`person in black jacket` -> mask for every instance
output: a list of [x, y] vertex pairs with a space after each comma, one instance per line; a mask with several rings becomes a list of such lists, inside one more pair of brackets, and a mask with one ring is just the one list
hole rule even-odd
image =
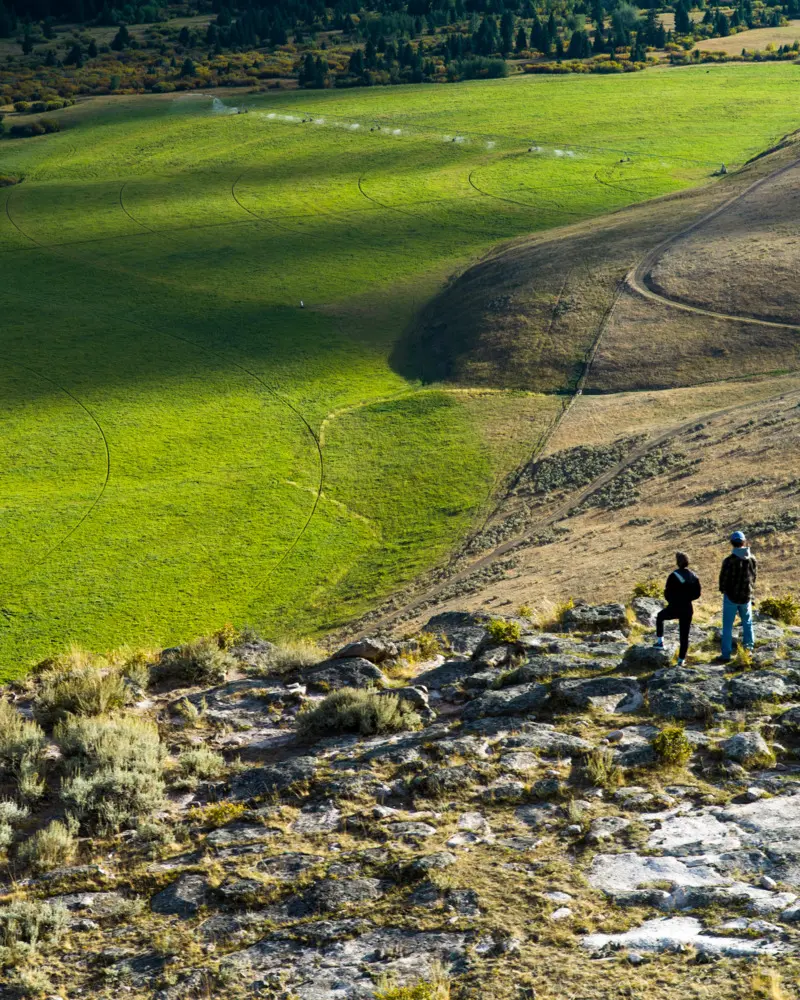
[[663, 594], [668, 605], [658, 613], [656, 620], [656, 636], [655, 648], [663, 648], [664, 621], [678, 619], [680, 640], [678, 666], [683, 666], [688, 650], [689, 634], [693, 616], [693, 601], [701, 597], [701, 585], [699, 579], [689, 568], [689, 559], [684, 552], [676, 552], [677, 569], [668, 576]]
[[719, 589], [723, 596], [723, 611], [721, 653], [721, 662], [729, 662], [732, 654], [733, 630], [735, 619], [738, 613], [742, 624], [742, 639], [744, 647], [752, 653], [754, 646], [754, 638], [752, 622], [752, 600], [757, 578], [757, 561], [750, 551], [744, 532], [736, 531], [730, 536], [732, 551], [723, 561], [719, 581]]

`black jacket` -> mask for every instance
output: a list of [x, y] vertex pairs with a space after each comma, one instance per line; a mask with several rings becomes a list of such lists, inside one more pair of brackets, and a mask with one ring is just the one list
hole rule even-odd
[[719, 590], [735, 604], [748, 604], [752, 599], [757, 577], [757, 560], [750, 554], [744, 559], [732, 553], [723, 560], [719, 581]]
[[701, 596], [701, 585], [698, 577], [690, 569], [680, 569], [672, 572], [667, 579], [664, 594], [665, 599], [671, 607], [685, 607]]

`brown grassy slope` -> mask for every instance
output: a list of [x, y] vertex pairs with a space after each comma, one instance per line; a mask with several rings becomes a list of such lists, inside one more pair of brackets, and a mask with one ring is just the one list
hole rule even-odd
[[[418, 323], [398, 349], [396, 361], [405, 372], [427, 380], [550, 391], [568, 390], [578, 382], [585, 358], [600, 331], [619, 284], [629, 270], [656, 245], [675, 236], [760, 178], [798, 159], [798, 145], [792, 142], [731, 175], [701, 188], [652, 201], [588, 222], [507, 244], [457, 278], [423, 310]], [[714, 328], [714, 323], [688, 314], [678, 317], [667, 307], [639, 301], [624, 294], [604, 332], [588, 388], [597, 391], [676, 386], [792, 367], [797, 363], [795, 334], [749, 326]], [[776, 205], [764, 228], [787, 225], [777, 206], [800, 217], [800, 203], [764, 188], [757, 198], [746, 199], [727, 209], [716, 222], [721, 229], [738, 229], [745, 231], [762, 204]], [[762, 267], [770, 258], [758, 258], [762, 272], [747, 283], [748, 313], [771, 313], [770, 282]], [[735, 287], [742, 262], [733, 254], [723, 252], [714, 279], [726, 287]], [[798, 172], [793, 169], [784, 177], [790, 191]], [[792, 253], [791, 235], [783, 239], [787, 256]]]

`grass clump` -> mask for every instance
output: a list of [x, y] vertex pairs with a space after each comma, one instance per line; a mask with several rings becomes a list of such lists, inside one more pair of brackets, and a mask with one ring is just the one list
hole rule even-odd
[[790, 994], [784, 989], [781, 975], [775, 970], [759, 970], [753, 974], [751, 982], [752, 996], [758, 1000], [790, 1000]]
[[416, 658], [421, 661], [429, 660], [442, 653], [444, 648], [441, 637], [429, 632], [421, 632], [415, 638], [417, 648], [415, 654]]
[[680, 768], [688, 762], [692, 755], [692, 747], [683, 729], [679, 726], [665, 726], [652, 740], [651, 744], [661, 765], [672, 768]]
[[613, 752], [607, 748], [596, 748], [586, 753], [582, 762], [582, 769], [586, 779], [593, 785], [610, 791], [620, 787], [624, 781], [624, 771], [614, 760]]
[[39, 830], [21, 845], [18, 851], [18, 858], [37, 871], [47, 871], [69, 864], [74, 858], [77, 848], [76, 838], [67, 825], [58, 820], [54, 820], [46, 827]]
[[70, 717], [56, 727], [54, 737], [66, 758], [67, 774], [61, 785], [61, 798], [67, 808], [87, 831], [115, 832], [124, 826], [133, 824], [160, 806], [163, 800], [162, 752], [156, 725], [130, 715], [117, 718], [90, 718]]
[[800, 625], [800, 602], [792, 595], [788, 593], [781, 597], [768, 597], [761, 601], [759, 607], [760, 613], [789, 625]]
[[46, 741], [44, 732], [36, 722], [25, 720], [16, 709], [8, 702], [0, 700], [0, 774], [4, 773], [15, 779], [20, 796], [26, 801], [33, 801], [41, 797], [45, 788], [40, 772], [42, 754]]
[[154, 679], [178, 684], [193, 685], [210, 685], [224, 682], [230, 669], [237, 665], [225, 648], [224, 650], [214, 638], [200, 638], [179, 647], [163, 650], [160, 660], [154, 670]]
[[68, 715], [83, 716], [95, 716], [107, 714], [123, 707], [129, 699], [129, 690], [122, 676], [115, 672], [104, 672], [92, 665], [64, 673], [56, 672], [46, 675], [34, 703], [34, 710], [37, 720], [47, 727], [53, 725]]
[[342, 733], [356, 733], [364, 736], [418, 729], [422, 727], [420, 717], [405, 701], [394, 695], [379, 693], [358, 689], [344, 688], [329, 695], [316, 706], [301, 713], [298, 717], [298, 733], [306, 739], [315, 739]]
[[519, 623], [506, 621], [502, 619], [492, 619], [486, 627], [489, 636], [495, 643], [508, 644], [515, 643], [520, 640], [522, 632], [521, 627]]
[[635, 584], [632, 593], [634, 598], [653, 598], [660, 599], [663, 593], [662, 584], [656, 579], [652, 579], [645, 581], [640, 581]]
[[241, 802], [221, 801], [208, 804], [203, 807], [194, 807], [189, 813], [189, 819], [204, 828], [215, 829], [224, 826], [241, 818], [247, 807]]
[[307, 640], [293, 640], [273, 645], [267, 656], [267, 673], [285, 674], [317, 664], [326, 659], [329, 655], [314, 643]]

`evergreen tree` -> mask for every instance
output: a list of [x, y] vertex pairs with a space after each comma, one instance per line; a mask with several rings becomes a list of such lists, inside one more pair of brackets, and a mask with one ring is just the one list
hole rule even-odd
[[98, 54], [98, 50], [97, 45], [94, 39], [92, 39], [89, 44], [87, 51], [89, 58], [96, 58]]
[[513, 47], [514, 35], [514, 15], [507, 11], [502, 14], [500, 25], [500, 38], [499, 47], [502, 54], [505, 55], [511, 51]]
[[359, 76], [363, 75], [365, 67], [364, 62], [364, 54], [361, 48], [357, 48], [352, 53], [349, 60], [349, 72], [354, 75]]
[[80, 45], [76, 44], [71, 48], [64, 61], [64, 65], [73, 65], [77, 68], [82, 67], [82, 54]]
[[374, 42], [371, 37], [367, 41], [365, 49], [365, 63], [368, 69], [377, 69], [378, 62], [377, 59], [377, 50]]
[[691, 33], [692, 29], [692, 23], [688, 11], [688, 7], [685, 0], [680, 0], [675, 6], [675, 34], [684, 35]]
[[179, 34], [178, 39], [179, 43], [183, 46], [188, 47], [190, 43], [190, 35], [189, 30], [187, 26], [183, 26]]
[[182, 78], [189, 77], [193, 77], [197, 75], [196, 67], [195, 64], [191, 58], [187, 57], [184, 62], [181, 68], [180, 75]]
[[715, 35], [722, 37], [727, 37], [730, 33], [730, 24], [726, 15], [722, 11], [718, 11], [715, 19], [714, 30]]
[[0, 38], [10, 37], [13, 33], [16, 26], [16, 22], [12, 13], [5, 8], [4, 4], [0, 1]]
[[303, 63], [300, 71], [298, 81], [300, 85], [307, 87], [313, 85], [315, 78], [315, 61], [312, 53], [306, 52]]
[[46, 53], [45, 62], [45, 66], [52, 67], [56, 65], [56, 59], [54, 50], [48, 49]]
[[516, 38], [515, 47], [516, 51], [519, 53], [527, 49], [528, 47], [526, 34], [524, 26], [520, 25]]
[[30, 55], [33, 50], [34, 45], [31, 36], [26, 32], [22, 40], [21, 45], [22, 51], [24, 55]]
[[210, 48], [216, 45], [218, 41], [218, 31], [216, 26], [212, 21], [208, 26], [205, 39], [206, 43]]
[[567, 50], [567, 57], [574, 59], [579, 59], [588, 58], [591, 54], [591, 44], [585, 31], [578, 29], [573, 32]]
[[127, 28], [123, 23], [119, 28], [117, 33], [111, 43], [111, 48], [116, 51], [120, 51], [130, 46], [131, 42], [131, 38]]

